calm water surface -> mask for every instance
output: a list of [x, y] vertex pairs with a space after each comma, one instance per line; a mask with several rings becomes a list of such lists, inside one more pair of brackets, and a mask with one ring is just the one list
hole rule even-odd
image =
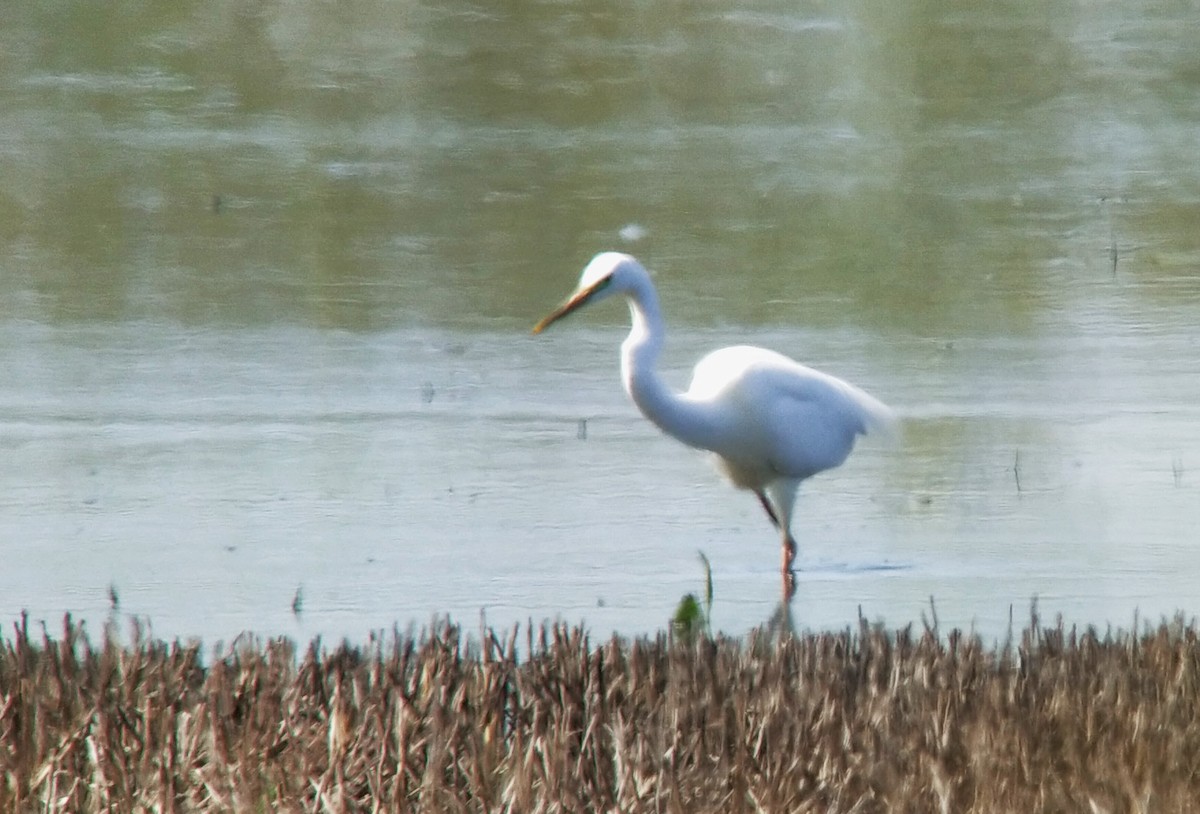
[[616, 372], [626, 310], [612, 304], [531, 338], [528, 327], [569, 291], [587, 258], [605, 248], [632, 250], [655, 272], [671, 329], [664, 372], [682, 388], [700, 354], [737, 341], [766, 345], [856, 382], [896, 407], [905, 425], [897, 445], [865, 441], [846, 465], [803, 486], [795, 522], [802, 572], [791, 614], [799, 627], [840, 628], [862, 614], [898, 625], [920, 618], [933, 596], [941, 622], [1000, 636], [1036, 595], [1043, 612], [1098, 626], [1195, 610], [1200, 469], [1200, 58], [1194, 46], [1200, 11], [1186, 3], [971, 7], [759, 4], [737, 8], [361, 3], [348, 8], [199, 5], [70, 4], [2, 13], [0, 161], [0, 617], [56, 620], [65, 610], [102, 625], [115, 590], [121, 614], [147, 618], [158, 635], [229, 639], [241, 632], [352, 637], [445, 614], [473, 625], [559, 618], [629, 634], [660, 629], [683, 593], [702, 589], [701, 550], [714, 565], [716, 627], [741, 633], [777, 612], [777, 542], [756, 501], [723, 485], [701, 455], [661, 437], [624, 398]]

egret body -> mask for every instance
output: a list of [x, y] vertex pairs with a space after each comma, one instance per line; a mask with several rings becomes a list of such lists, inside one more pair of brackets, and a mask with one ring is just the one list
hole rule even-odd
[[731, 346], [709, 353], [696, 366], [688, 391], [675, 393], [661, 379], [656, 368], [666, 333], [656, 290], [647, 271], [634, 257], [617, 252], [598, 253], [583, 271], [577, 287], [567, 300], [533, 327], [534, 334], [587, 304], [618, 295], [626, 297], [633, 327], [621, 347], [621, 376], [626, 391], [642, 413], [665, 433], [694, 448], [711, 451], [721, 472], [737, 487], [753, 491], [781, 536], [785, 593], [790, 596], [794, 589], [792, 566], [797, 548], [790, 527], [797, 489], [803, 480], [844, 463], [858, 435], [891, 428], [896, 418], [890, 409], [872, 396], [842, 380], [800, 364], [776, 352], [752, 346]]

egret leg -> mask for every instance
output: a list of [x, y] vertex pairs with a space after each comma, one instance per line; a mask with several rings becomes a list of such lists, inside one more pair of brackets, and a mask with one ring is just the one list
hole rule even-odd
[[764, 492], [760, 490], [755, 490], [755, 493], [775, 528], [780, 528], [779, 520], [774, 510]]
[[756, 495], [774, 526], [782, 532], [781, 571], [782, 576], [783, 592], [785, 603], [791, 600], [795, 592], [795, 578], [793, 566], [797, 551], [796, 543], [790, 533], [790, 529], [782, 525], [774, 508], [764, 492], [760, 490], [755, 490]]
[[781, 564], [784, 600], [789, 602], [795, 595], [796, 583], [793, 565], [796, 556], [797, 546], [789, 531], [785, 529], [782, 538], [782, 551]]
[[793, 565], [797, 552], [797, 547], [796, 543], [790, 534], [785, 530], [782, 539], [782, 566], [783, 570], [789, 572], [793, 570]]

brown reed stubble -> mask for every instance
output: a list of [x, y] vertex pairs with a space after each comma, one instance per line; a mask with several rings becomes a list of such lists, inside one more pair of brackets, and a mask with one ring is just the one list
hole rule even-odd
[[0, 647], [0, 811], [771, 811], [870, 812], [1189, 811], [1200, 798], [1199, 645], [1195, 627], [1175, 622], [1135, 635], [1106, 635], [1038, 625], [1035, 618], [1015, 645], [993, 649], [963, 634], [885, 630], [863, 624], [843, 632], [771, 639], [765, 634], [680, 644], [665, 637], [591, 644], [585, 632], [560, 626], [485, 636], [469, 647], [459, 629], [447, 624], [424, 636], [325, 651], [315, 641], [300, 658], [286, 640], [236, 647], [204, 667], [198, 646], [149, 641], [138, 633], [124, 646], [109, 636], [95, 646], [68, 619], [60, 639], [31, 633], [23, 621]]

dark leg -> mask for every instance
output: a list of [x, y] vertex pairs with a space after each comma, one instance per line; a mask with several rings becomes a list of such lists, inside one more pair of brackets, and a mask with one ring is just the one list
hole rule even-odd
[[762, 490], [755, 490], [755, 493], [774, 526], [778, 529], [780, 526], [778, 518], [773, 508]]

